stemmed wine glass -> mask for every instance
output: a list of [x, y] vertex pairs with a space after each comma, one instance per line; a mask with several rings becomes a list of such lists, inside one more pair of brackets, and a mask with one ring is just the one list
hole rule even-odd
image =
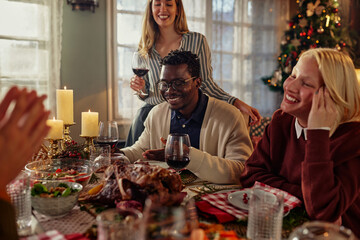
[[116, 144], [117, 143], [119, 138], [117, 122], [115, 121], [108, 121], [106, 122], [100, 121], [99, 126], [99, 132], [98, 136], [96, 140], [97, 144], [104, 145], [110, 145], [112, 149]]
[[[149, 64], [148, 57], [143, 55], [138, 52], [134, 52], [132, 60], [132, 69], [135, 75], [139, 76], [137, 77], [142, 77], [146, 75], [149, 70]], [[148, 94], [143, 92], [142, 90], [138, 90], [135, 94], [136, 95], [148, 95]]]
[[190, 161], [189, 152], [190, 144], [190, 140], [188, 134], [173, 133], [168, 136], [165, 148], [165, 160], [166, 162], [169, 166], [177, 171], [179, 171], [184, 168], [188, 165]]

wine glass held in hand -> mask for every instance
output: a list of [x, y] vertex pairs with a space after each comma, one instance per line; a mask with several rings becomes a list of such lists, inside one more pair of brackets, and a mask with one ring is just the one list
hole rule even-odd
[[[134, 52], [132, 62], [132, 69], [135, 75], [139, 76], [137, 77], [142, 77], [146, 75], [149, 70], [149, 66], [148, 57], [143, 55], [138, 52]], [[139, 90], [134, 94], [139, 95], [149, 95], [140, 90]]]
[[189, 153], [190, 149], [190, 140], [188, 134], [184, 134], [174, 133], [168, 136], [165, 148], [165, 160], [168, 165], [172, 168], [178, 171], [184, 168], [189, 164], [190, 160]]
[[99, 132], [98, 136], [96, 140], [96, 143], [100, 145], [110, 145], [112, 149], [113, 148], [114, 148], [119, 138], [117, 122], [115, 121], [110, 121], [104, 122], [100, 121], [99, 126]]

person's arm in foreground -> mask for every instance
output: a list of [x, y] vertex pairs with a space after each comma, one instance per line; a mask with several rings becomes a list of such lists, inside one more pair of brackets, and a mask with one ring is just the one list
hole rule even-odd
[[[0, 200], [5, 209], [2, 209], [1, 218], [7, 221], [0, 221], [0, 239], [17, 239], [16, 230], [15, 215], [11, 216], [14, 212], [10, 205], [6, 206], [6, 202], [10, 204], [10, 199], [6, 192], [6, 185], [12, 181], [31, 158], [32, 155], [38, 148], [49, 130], [49, 128], [46, 124], [46, 120], [50, 112], [45, 111], [43, 103], [45, 96], [38, 97], [34, 91], [30, 92], [26, 90], [20, 90], [16, 87], [12, 87], [0, 104], [0, 166]], [[7, 113], [12, 102], [15, 102], [15, 106], [11, 113]], [[10, 216], [4, 215], [9, 213]]]

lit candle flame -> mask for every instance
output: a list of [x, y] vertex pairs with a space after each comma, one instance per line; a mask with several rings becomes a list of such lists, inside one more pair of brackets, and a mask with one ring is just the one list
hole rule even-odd
[[65, 85], [64, 88], [65, 91], [67, 89]]
[[54, 120], [56, 120], [54, 116], [53, 119]]
[[88, 112], [92, 112], [90, 110], [90, 108]]

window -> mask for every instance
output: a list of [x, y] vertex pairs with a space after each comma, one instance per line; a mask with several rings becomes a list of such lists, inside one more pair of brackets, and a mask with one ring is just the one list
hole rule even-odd
[[[288, 0], [182, 0], [185, 10], [190, 31], [196, 31], [205, 34], [212, 52], [212, 64], [214, 81], [226, 91], [234, 96], [259, 109], [260, 113], [264, 115], [270, 115], [277, 107], [278, 97], [267, 88], [261, 81], [261, 77], [271, 75], [276, 66], [276, 58], [282, 33], [286, 26], [288, 17]], [[113, 14], [113, 23], [115, 50], [110, 54], [114, 54], [114, 72], [112, 81], [113, 91], [113, 115], [115, 119], [131, 120], [141, 103], [133, 93], [129, 86], [130, 79], [133, 75], [131, 68], [131, 61], [132, 53], [136, 50], [140, 37], [143, 11], [148, 0], [113, 0], [113, 4], [109, 7]]]
[[[29, 0], [17, 1], [0, 1], [0, 86], [1, 84], [0, 97], [2, 98], [11, 86], [16, 85], [30, 89], [37, 90], [38, 94], [45, 94], [54, 96], [56, 87], [60, 81], [60, 41], [61, 27], [62, 1]], [[55, 98], [49, 98], [46, 101], [46, 107], [54, 111], [55, 107]]]

